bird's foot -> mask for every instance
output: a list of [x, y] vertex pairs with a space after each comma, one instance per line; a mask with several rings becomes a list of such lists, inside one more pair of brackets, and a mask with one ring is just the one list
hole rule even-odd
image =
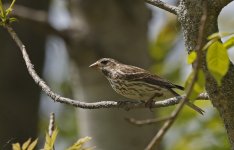
[[128, 111], [131, 109], [128, 107], [127, 106], [129, 102], [130, 101], [118, 101], [118, 108], [123, 108], [123, 106], [125, 110]]
[[153, 109], [152, 105], [153, 107], [153, 102], [155, 102], [151, 99], [145, 102], [145, 107], [148, 107], [152, 113], [152, 107]]

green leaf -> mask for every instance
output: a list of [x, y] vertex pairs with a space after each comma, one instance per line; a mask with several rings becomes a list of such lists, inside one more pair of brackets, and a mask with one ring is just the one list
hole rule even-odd
[[[192, 92], [189, 97], [189, 100], [195, 100], [200, 93], [204, 91], [205, 83], [205, 77], [203, 71], [200, 69], [199, 69], [196, 82], [195, 82]], [[191, 83], [194, 76], [194, 72], [192, 72], [187, 79], [185, 85], [185, 90], [187, 91], [189, 87], [189, 86]]]
[[26, 150], [30, 143], [31, 142], [31, 138], [30, 138], [23, 144], [22, 149], [22, 150]]
[[225, 43], [224, 41], [223, 46], [227, 49], [232, 48], [230, 47], [234, 46], [234, 37], [229, 38]]
[[218, 41], [215, 42], [209, 46], [207, 53], [206, 60], [208, 69], [212, 75], [216, 80], [219, 86], [221, 85], [221, 81], [223, 77], [227, 72], [229, 68], [229, 60], [227, 50], [223, 45], [223, 44]]
[[2, 1], [0, 0], [0, 26], [4, 26], [15, 21], [16, 21], [16, 19], [12, 17], [13, 18], [9, 17], [10, 12], [11, 13], [12, 12], [14, 4], [15, 4], [16, 0], [12, 0], [11, 4], [10, 5], [7, 9], [4, 8], [2, 4]]
[[190, 64], [192, 64], [196, 59], [197, 57], [197, 53], [194, 51], [193, 51], [188, 55], [187, 59], [187, 63]]
[[35, 140], [29, 145], [27, 150], [33, 150], [35, 147], [37, 143], [38, 139]]
[[207, 50], [210, 46], [211, 45], [219, 39], [213, 39], [208, 42], [206, 44], [203, 48], [202, 50]]
[[219, 38], [218, 39], [222, 38], [220, 37], [220, 33], [218, 32], [217, 32], [215, 33], [214, 33], [207, 37], [209, 38], [206, 39], [210, 40], [215, 39]]
[[13, 0], [9, 7], [9, 8], [6, 9], [6, 16], [10, 13], [12, 12], [13, 8], [14, 5], [16, 0]]
[[0, 0], [0, 16], [1, 18], [4, 17], [5, 12], [2, 4], [2, 1]]

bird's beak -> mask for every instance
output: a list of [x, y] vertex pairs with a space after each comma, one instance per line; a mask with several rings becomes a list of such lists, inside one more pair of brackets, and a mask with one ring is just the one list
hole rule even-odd
[[98, 62], [96, 62], [92, 64], [88, 67], [92, 68], [96, 68], [95, 69], [99, 68]]

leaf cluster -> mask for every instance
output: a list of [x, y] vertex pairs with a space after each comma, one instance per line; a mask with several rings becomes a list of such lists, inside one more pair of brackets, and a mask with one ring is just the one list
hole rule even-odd
[[25, 142], [24, 142], [22, 146], [21, 147], [19, 143], [12, 144], [12, 150], [33, 150], [36, 146], [38, 139], [35, 140], [31, 142], [31, 138], [29, 139]]
[[[12, 150], [35, 150], [36, 144], [37, 146], [38, 139], [35, 140], [31, 142], [31, 138], [30, 138], [20, 146], [20, 145], [21, 144], [17, 143], [12, 144]], [[54, 150], [55, 143], [58, 133], [58, 129], [56, 128], [52, 133], [51, 137], [47, 132], [46, 135], [46, 140], [44, 146], [44, 148], [40, 150]], [[84, 144], [91, 140], [91, 137], [85, 137], [80, 139], [71, 146], [65, 150], [91, 150], [94, 148], [92, 147], [86, 148], [85, 149]]]
[[[213, 76], [216, 81], [218, 86], [221, 86], [223, 77], [225, 76], [228, 71], [230, 62], [229, 60], [228, 53], [228, 49], [234, 46], [234, 40], [233, 33], [214, 33], [208, 37], [208, 41], [206, 45], [203, 47], [203, 51], [206, 51], [206, 62], [208, 70], [212, 76]], [[196, 82], [192, 93], [190, 97], [191, 100], [194, 100], [198, 95], [200, 93], [204, 90], [205, 84], [205, 77], [204, 72], [200, 69], [198, 74], [198, 78]], [[194, 63], [197, 59], [197, 55], [196, 51], [192, 51], [188, 56], [188, 63], [190, 64]], [[187, 79], [185, 87], [190, 84], [194, 72], [193, 71]], [[226, 36], [231, 36], [226, 42], [222, 43], [221, 42], [221, 38]]]
[[6, 26], [6, 25], [15, 21], [16, 21], [16, 18], [12, 17], [9, 16], [12, 11], [13, 11], [13, 7], [16, 1], [17, 0], [13, 0], [8, 8], [6, 9], [3, 7], [2, 0], [0, 0], [0, 25], [2, 26]]

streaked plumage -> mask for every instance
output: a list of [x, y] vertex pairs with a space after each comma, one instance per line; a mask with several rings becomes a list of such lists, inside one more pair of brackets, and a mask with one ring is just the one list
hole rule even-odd
[[[179, 95], [172, 89], [177, 89], [184, 90], [184, 88], [183, 87], [172, 83], [156, 75], [154, 75], [147, 71], [141, 68], [129, 65], [123, 64], [113, 59], [109, 58], [103, 58], [89, 66], [91, 67], [99, 69], [109, 81], [112, 87], [117, 93], [122, 95], [125, 97], [136, 100], [142, 100], [148, 102], [146, 101], [153, 100], [161, 100], [173, 97]], [[204, 112], [200, 108], [191, 103], [188, 103], [189, 106], [198, 112], [202, 114]]]

